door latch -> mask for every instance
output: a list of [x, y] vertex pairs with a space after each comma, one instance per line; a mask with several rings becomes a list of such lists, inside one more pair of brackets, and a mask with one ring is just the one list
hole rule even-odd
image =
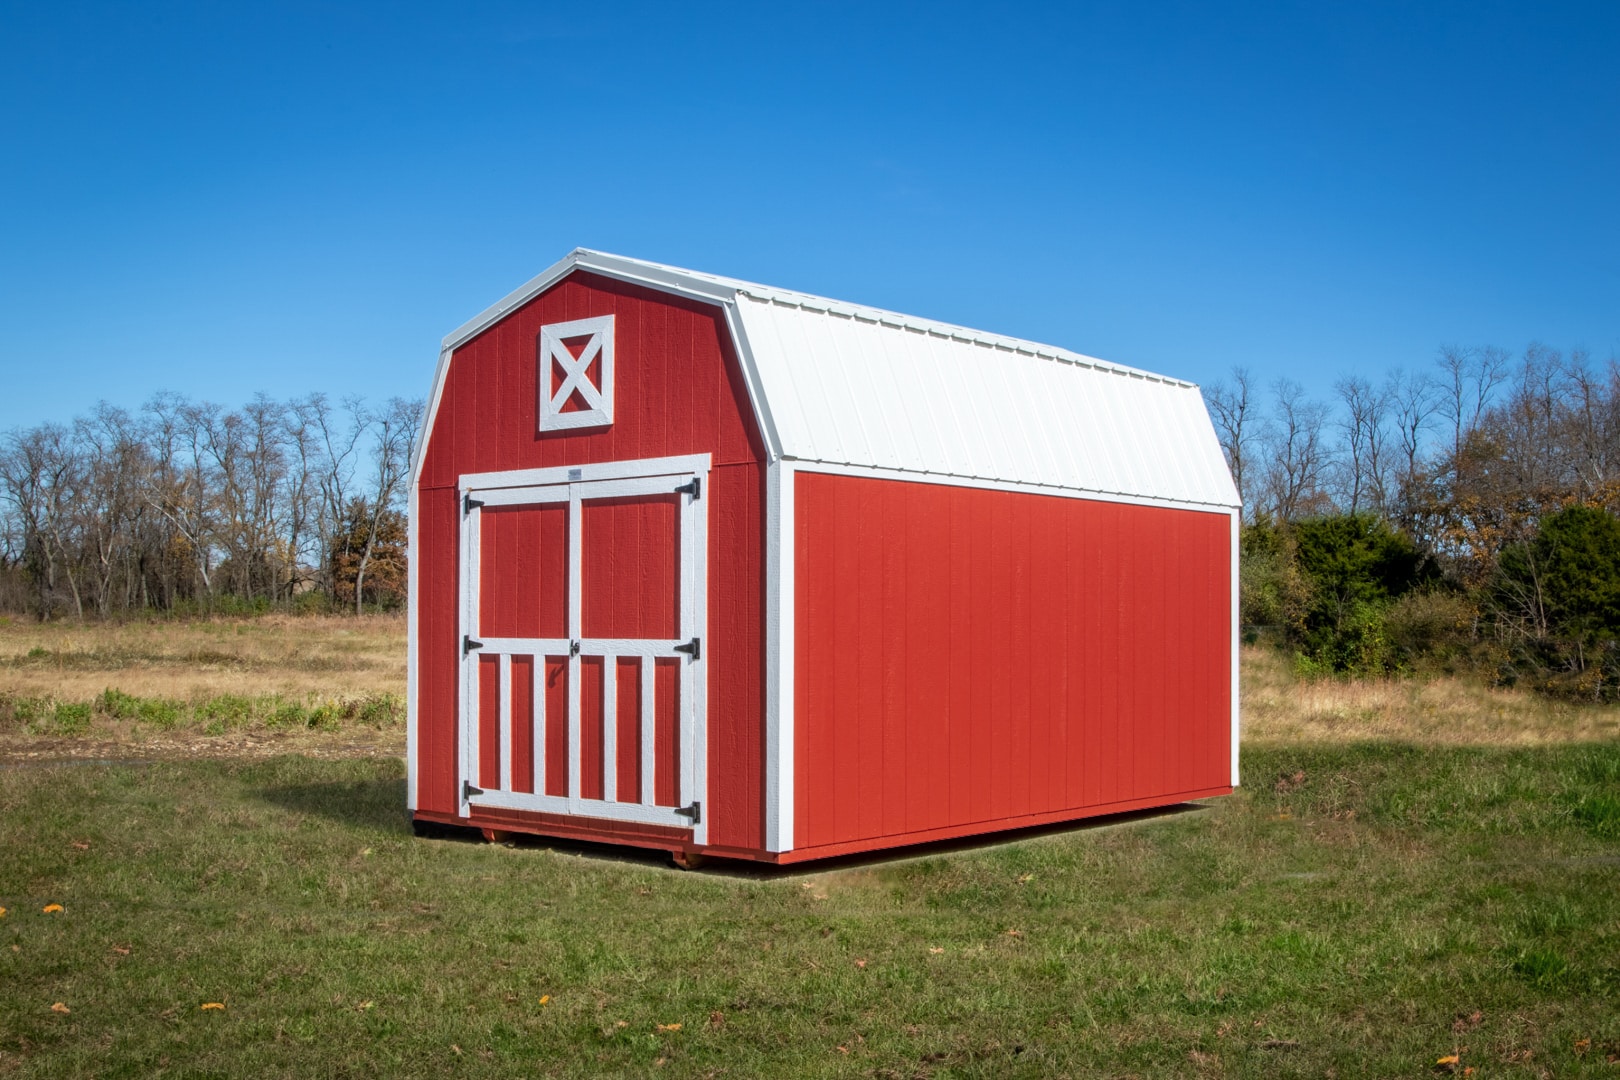
[[674, 651], [688, 654], [693, 661], [700, 659], [701, 653], [701, 639], [698, 637], [693, 637], [688, 643], [674, 646]]
[[581, 642], [578, 640], [571, 640], [570, 647], [570, 656], [576, 656], [580, 654], [581, 648]]

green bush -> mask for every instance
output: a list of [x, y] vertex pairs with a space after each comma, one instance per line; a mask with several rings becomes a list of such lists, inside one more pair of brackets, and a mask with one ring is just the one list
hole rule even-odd
[[1547, 516], [1531, 540], [1504, 548], [1488, 596], [1499, 632], [1512, 644], [1509, 657], [1497, 673], [1503, 683], [1526, 683], [1544, 691], [1601, 701], [1620, 698], [1620, 518], [1599, 507], [1573, 506]]
[[73, 703], [57, 702], [54, 707], [50, 727], [52, 733], [65, 734], [80, 734], [89, 729], [92, 713], [91, 703]]
[[1254, 641], [1260, 631], [1266, 631], [1281, 640], [1293, 640], [1303, 632], [1305, 615], [1310, 599], [1310, 583], [1299, 569], [1293, 535], [1288, 529], [1263, 517], [1243, 529], [1240, 541], [1240, 620], [1246, 629], [1247, 640]]
[[1396, 670], [1401, 658], [1386, 628], [1385, 617], [1393, 602], [1421, 585], [1437, 582], [1439, 574], [1408, 537], [1371, 514], [1325, 516], [1294, 525], [1295, 559], [1310, 588], [1297, 640], [1308, 662], [1336, 673], [1378, 674]]
[[1472, 663], [1484, 649], [1476, 630], [1480, 615], [1478, 605], [1461, 591], [1432, 588], [1424, 588], [1408, 592], [1389, 604], [1383, 615], [1384, 630], [1401, 666], [1432, 671], [1452, 672]]
[[96, 703], [102, 713], [114, 719], [138, 721], [169, 730], [179, 725], [185, 717], [186, 707], [183, 703], [161, 698], [140, 698], [108, 687]]

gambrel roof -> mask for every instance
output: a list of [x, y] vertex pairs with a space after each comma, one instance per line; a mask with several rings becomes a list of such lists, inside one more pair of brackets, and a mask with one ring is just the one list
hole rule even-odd
[[1222, 508], [1235, 507], [1239, 500], [1197, 385], [1052, 347], [859, 305], [584, 249], [578, 249], [447, 337], [443, 343], [435, 397], [454, 350], [577, 269], [722, 306], [749, 384], [754, 410], [771, 457], [807, 463], [874, 468], [925, 478], [949, 478]]

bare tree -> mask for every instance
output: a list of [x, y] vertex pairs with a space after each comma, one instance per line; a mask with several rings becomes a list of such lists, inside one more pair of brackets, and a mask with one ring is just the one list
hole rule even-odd
[[1302, 387], [1291, 380], [1281, 379], [1274, 384], [1273, 397], [1274, 410], [1264, 437], [1268, 461], [1266, 484], [1270, 508], [1279, 520], [1292, 521], [1306, 514], [1326, 509], [1329, 503], [1321, 489], [1321, 482], [1328, 458], [1322, 435], [1328, 417], [1325, 406], [1306, 397]]
[[395, 397], [372, 417], [377, 431], [373, 454], [371, 490], [368, 494], [369, 513], [358, 563], [355, 590], [356, 614], [363, 613], [363, 590], [366, 574], [375, 551], [382, 519], [391, 511], [404, 492], [416, 436], [420, 425], [423, 406], [421, 400], [408, 400]]
[[1383, 512], [1386, 500], [1387, 445], [1388, 433], [1387, 420], [1388, 398], [1383, 388], [1376, 388], [1367, 380], [1358, 376], [1339, 380], [1335, 387], [1344, 409], [1339, 425], [1343, 438], [1343, 450], [1339, 457], [1343, 470], [1348, 513], [1355, 514], [1365, 508]]
[[1217, 382], [1210, 388], [1209, 403], [1217, 434], [1228, 463], [1240, 500], [1246, 507], [1250, 505], [1249, 478], [1246, 471], [1249, 447], [1254, 438], [1254, 399], [1251, 376], [1247, 368], [1233, 367], [1230, 382]]

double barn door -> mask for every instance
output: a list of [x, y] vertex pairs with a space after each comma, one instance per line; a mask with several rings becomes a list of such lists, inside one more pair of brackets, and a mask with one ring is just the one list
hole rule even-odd
[[696, 842], [704, 842], [704, 555], [706, 458], [646, 461], [464, 477], [462, 526], [461, 813], [481, 807], [526, 810], [694, 829]]

